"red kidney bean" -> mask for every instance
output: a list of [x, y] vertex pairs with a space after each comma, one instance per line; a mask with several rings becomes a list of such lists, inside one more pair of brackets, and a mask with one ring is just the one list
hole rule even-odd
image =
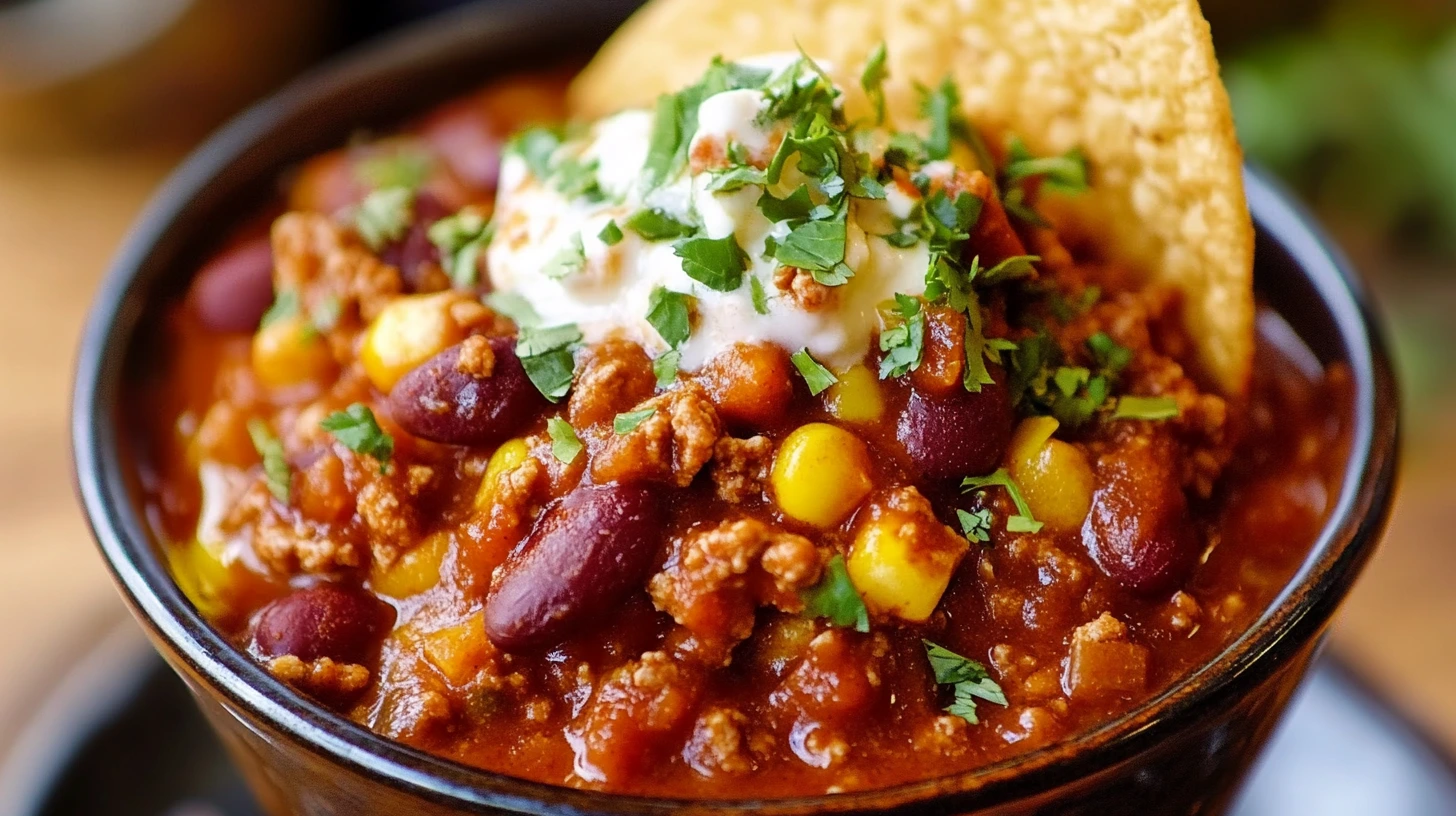
[[1009, 444], [1015, 418], [1012, 402], [1004, 385], [997, 383], [983, 386], [980, 392], [969, 392], [959, 387], [944, 396], [932, 396], [914, 388], [898, 423], [897, 436], [913, 463], [928, 480], [944, 480], [988, 473], [996, 468]]
[[515, 339], [498, 335], [487, 340], [495, 358], [491, 376], [482, 378], [460, 370], [458, 364], [464, 342], [441, 352], [401, 378], [389, 394], [389, 409], [394, 421], [413, 435], [437, 442], [459, 445], [484, 445], [507, 439], [547, 404], [527, 376], [514, 350]]
[[363, 590], [325, 583], [296, 591], [265, 606], [256, 617], [253, 633], [255, 651], [266, 657], [293, 655], [306, 661], [327, 657], [339, 662], [350, 663], [362, 662], [381, 637], [393, 625], [394, 609]]
[[215, 332], [250, 332], [256, 329], [262, 316], [274, 298], [272, 279], [273, 261], [269, 236], [263, 235], [232, 246], [207, 262], [193, 280], [189, 295], [190, 301], [203, 326]]
[[423, 278], [425, 263], [440, 263], [439, 250], [428, 237], [429, 228], [436, 222], [451, 213], [433, 194], [422, 192], [415, 199], [412, 224], [403, 237], [387, 246], [380, 252], [380, 258], [398, 269], [411, 291], [417, 290]]
[[489, 377], [479, 377], [460, 370], [459, 361], [464, 342], [450, 346], [401, 378], [389, 394], [389, 411], [399, 426], [423, 439], [450, 444], [488, 444], [505, 440], [546, 405], [545, 399], [531, 382], [515, 353], [515, 339], [508, 337], [493, 337], [488, 339], [496, 361]]
[[508, 559], [485, 607], [485, 631], [495, 645], [510, 652], [552, 644], [575, 630], [608, 613], [641, 586], [657, 552], [661, 538], [662, 514], [657, 498], [647, 487], [613, 484], [580, 486], [545, 510], [521, 549]]
[[1135, 442], [1098, 457], [1095, 467], [1097, 484], [1090, 513], [1082, 528], [1082, 542], [1103, 572], [1127, 588], [1143, 594], [1156, 594], [1172, 590], [1189, 575], [1199, 554], [1199, 539], [1187, 516], [1187, 504], [1173, 465], [1178, 460], [1164, 443]]

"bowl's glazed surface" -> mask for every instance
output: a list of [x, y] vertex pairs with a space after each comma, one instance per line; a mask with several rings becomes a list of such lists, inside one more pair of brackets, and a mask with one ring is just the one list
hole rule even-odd
[[223, 223], [266, 199], [279, 172], [311, 154], [343, 142], [360, 127], [382, 126], [504, 72], [590, 52], [636, 4], [611, 0], [582, 5], [563, 0], [540, 0], [529, 5], [485, 5], [447, 16], [374, 46], [251, 110], [197, 151], [163, 188], [133, 232], [105, 282], [81, 343], [72, 429], [78, 486], [96, 536], [126, 600], [165, 657], [184, 677], [268, 809], [276, 813], [647, 813], [673, 810], [790, 813], [1135, 812], [1217, 812], [1227, 803], [1318, 649], [1328, 621], [1376, 544], [1389, 505], [1396, 453], [1396, 396], [1387, 361], [1362, 291], [1325, 240], [1276, 188], [1256, 173], [1246, 179], [1259, 237], [1255, 273], [1260, 294], [1324, 364], [1343, 360], [1352, 370], [1355, 399], [1351, 451], [1342, 494], [1308, 560], [1272, 610], [1212, 662], [1131, 714], [1071, 740], [973, 773], [879, 791], [790, 801], [701, 803], [637, 799], [549, 786], [478, 771], [390, 742], [294, 694], [225, 640], [201, 618], [172, 583], [141, 520], [118, 408], [120, 394], [148, 377], [145, 327], [155, 305], [181, 288]]

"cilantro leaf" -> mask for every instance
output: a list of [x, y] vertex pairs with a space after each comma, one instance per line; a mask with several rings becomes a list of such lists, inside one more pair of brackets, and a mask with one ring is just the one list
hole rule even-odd
[[584, 199], [589, 202], [599, 202], [605, 200], [606, 196], [600, 186], [597, 174], [600, 162], [595, 158], [585, 161], [578, 157], [568, 157], [558, 162], [552, 169], [552, 184], [568, 200]]
[[1008, 518], [1008, 530], [1014, 532], [1038, 532], [1043, 525], [1035, 520], [1019, 488], [1010, 477], [1006, 469], [1001, 468], [989, 475], [981, 477], [967, 477], [962, 482], [962, 491], [966, 492], [1000, 486], [1008, 492], [1018, 511], [1018, 515]]
[[369, 248], [377, 252], [388, 244], [402, 238], [408, 230], [413, 217], [414, 191], [406, 187], [391, 187], [376, 190], [368, 194], [355, 210], [353, 220], [356, 231]]
[[995, 164], [986, 145], [978, 132], [970, 124], [963, 113], [958, 87], [948, 74], [934, 89], [916, 85], [921, 97], [921, 114], [930, 124], [929, 132], [924, 142], [927, 157], [932, 160], [949, 159], [954, 141], [960, 141], [968, 146], [974, 155], [981, 171], [994, 178]]
[[520, 329], [534, 328], [540, 325], [541, 319], [530, 302], [524, 296], [514, 292], [499, 291], [490, 293], [485, 297], [485, 304], [495, 311], [512, 319]]
[[803, 616], [810, 618], [826, 618], [834, 627], [851, 628], [859, 632], [869, 632], [868, 610], [849, 577], [843, 555], [837, 553], [827, 562], [822, 578], [815, 586], [801, 592], [801, 598], [804, 604]]
[[788, 197], [780, 199], [765, 189], [756, 204], [767, 220], [777, 223], [783, 221], [795, 222], [809, 218], [810, 213], [814, 207], [808, 187], [800, 184]]
[[678, 371], [681, 356], [681, 352], [676, 349], [672, 349], [654, 358], [652, 366], [658, 388], [666, 388], [672, 385], [676, 378]]
[[623, 226], [650, 241], [663, 241], [690, 236], [698, 230], [695, 225], [680, 221], [660, 210], [644, 208], [632, 214], [624, 221]]
[[574, 371], [574, 360], [570, 349], [583, 338], [580, 331], [573, 323], [547, 328], [521, 326], [516, 348], [516, 352], [528, 377], [541, 393], [551, 402], [559, 401], [570, 389]]
[[648, 408], [635, 411], [620, 413], [615, 416], [613, 425], [615, 434], [622, 435], [630, 433], [642, 423], [655, 414], [657, 408]]
[[1104, 332], [1098, 332], [1089, 337], [1086, 342], [1087, 347], [1102, 370], [1106, 372], [1109, 377], [1115, 378], [1131, 361], [1133, 352], [1119, 344]]
[[883, 85], [888, 76], [888, 70], [886, 66], [887, 51], [885, 43], [881, 42], [870, 55], [862, 71], [860, 79], [861, 86], [867, 94], [875, 108], [876, 124], [883, 124], [886, 117], [886, 104]]
[[563, 248], [542, 268], [542, 274], [552, 279], [561, 279], [581, 271], [585, 268], [586, 260], [582, 238], [580, 233], [574, 233]]
[[951, 685], [953, 690], [953, 703], [944, 710], [974, 725], [979, 723], [977, 712], [977, 699], [1003, 706], [1009, 705], [1004, 692], [991, 676], [984, 665], [951, 651], [928, 640], [922, 640], [937, 685]]
[[690, 336], [690, 314], [688, 304], [689, 296], [658, 286], [649, 294], [647, 321], [670, 347], [676, 348]]
[[763, 315], [769, 314], [768, 302], [768, 298], [763, 285], [757, 276], [750, 276], [749, 280], [751, 301], [756, 313]]
[[276, 499], [285, 504], [289, 502], [291, 483], [291, 472], [282, 443], [272, 432], [267, 422], [259, 418], [252, 418], [246, 424], [253, 446], [262, 459], [265, 481], [269, 490]]
[[1035, 270], [1032, 264], [1040, 262], [1041, 257], [1033, 255], [1021, 255], [1008, 258], [990, 268], [980, 272], [975, 281], [984, 286], [996, 285], [1008, 281], [1035, 275]]
[[815, 360], [806, 348], [802, 348], [791, 355], [791, 360], [805, 381], [809, 388], [811, 395], [817, 395], [838, 382], [837, 378], [826, 368]]
[[432, 225], [426, 234], [439, 251], [442, 266], [457, 287], [472, 287], [478, 282], [480, 256], [489, 245], [494, 233], [493, 224], [478, 210], [468, 208], [442, 219]]
[[732, 292], [741, 286], [744, 270], [749, 266], [749, 259], [732, 234], [716, 239], [702, 237], [685, 239], [674, 245], [675, 254], [682, 259], [684, 272], [691, 278], [717, 291]]
[[966, 538], [970, 541], [978, 543], [985, 543], [990, 541], [991, 513], [989, 509], [981, 509], [973, 513], [957, 508], [956, 513], [962, 530]]
[[[828, 221], [810, 221], [795, 228], [776, 245], [774, 257], [779, 263], [813, 272], [816, 280], [825, 285], [842, 285], [854, 274], [844, 262], [847, 231], [846, 221], [837, 219]], [[835, 273], [822, 277], [819, 273]]]
[[392, 437], [381, 428], [370, 408], [362, 403], [353, 403], [346, 410], [334, 412], [320, 422], [320, 427], [329, 432], [343, 445], [354, 452], [373, 457], [379, 464], [381, 473], [387, 472], [389, 462], [393, 452], [394, 444]]
[[1089, 175], [1085, 156], [1079, 148], [1074, 148], [1060, 156], [1040, 158], [1033, 157], [1019, 137], [1012, 137], [1009, 142], [1007, 163], [1002, 173], [1008, 186], [1033, 178], [1042, 178], [1041, 189], [1045, 191], [1073, 194], [1084, 192], [1089, 189]]
[[1179, 408], [1176, 399], [1169, 397], [1157, 397], [1123, 396], [1118, 399], [1112, 418], [1117, 419], [1165, 420], [1175, 418], [1179, 415]]
[[506, 155], [517, 155], [525, 162], [532, 175], [543, 181], [551, 175], [552, 158], [562, 142], [563, 134], [559, 130], [541, 126], [526, 128], [511, 138], [504, 147], [502, 152]]
[[766, 185], [766, 175], [764, 170], [745, 164], [738, 164], [721, 170], [713, 171], [705, 188], [708, 192], [733, 192], [750, 185]]
[[598, 238], [604, 244], [608, 246], [613, 246], [620, 242], [624, 236], [622, 230], [617, 224], [615, 220], [609, 220], [598, 234]]
[[698, 110], [703, 100], [714, 94], [733, 89], [763, 87], [769, 80], [769, 72], [761, 69], [724, 62], [716, 56], [698, 82], [676, 93], [660, 95], [654, 109], [654, 121], [649, 141], [648, 153], [643, 168], [641, 186], [644, 195], [670, 179], [687, 163], [688, 149], [698, 128]]
[[925, 319], [920, 300], [914, 297], [896, 293], [895, 300], [900, 320], [899, 324], [881, 333], [879, 346], [884, 355], [880, 363], [879, 378], [884, 379], [902, 376], [918, 368], [922, 360], [924, 347]]
[[578, 435], [569, 423], [559, 417], [550, 417], [547, 421], [547, 430], [552, 443], [551, 447], [553, 455], [557, 460], [565, 464], [570, 464], [583, 451], [584, 446]]

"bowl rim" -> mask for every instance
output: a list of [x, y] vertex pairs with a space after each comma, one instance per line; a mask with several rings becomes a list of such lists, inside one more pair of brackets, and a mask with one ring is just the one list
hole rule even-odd
[[71, 431], [75, 486], [94, 536], [123, 597], [153, 638], [236, 715], [264, 725], [316, 757], [423, 799], [447, 805], [542, 813], [666, 813], [690, 803], [700, 812], [743, 813], [948, 812], [990, 806], [1047, 790], [1145, 751], [1202, 707], [1230, 700], [1266, 679], [1281, 662], [1316, 640], [1373, 550], [1389, 510], [1399, 445], [1397, 395], [1386, 347], [1367, 294], [1345, 259], [1303, 209], [1268, 177], [1255, 169], [1245, 171], [1248, 201], [1260, 234], [1277, 241], [1329, 311], [1353, 374], [1355, 401], [1350, 453], [1337, 503], [1306, 561], [1262, 616], [1214, 658], [1129, 713], [1064, 741], [973, 771], [871, 791], [782, 799], [706, 801], [610, 794], [535, 782], [475, 768], [408, 747], [376, 734], [291, 691], [209, 626], [175, 586], [131, 500], [118, 411], [125, 366], [142, 317], [142, 278], [163, 245], [178, 240], [173, 226], [190, 204], [261, 139], [307, 107], [424, 61], [440, 43], [523, 32], [568, 9], [579, 23], [621, 18], [636, 2], [614, 0], [582, 6], [567, 0], [538, 0], [528, 6], [482, 3], [432, 18], [376, 41], [318, 68], [238, 116], [195, 150], [164, 182], [136, 222], [103, 279], [86, 322], [76, 358]]

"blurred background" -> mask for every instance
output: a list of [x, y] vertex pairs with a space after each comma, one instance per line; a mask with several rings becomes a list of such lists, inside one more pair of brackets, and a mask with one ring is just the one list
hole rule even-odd
[[[457, 4], [448, 0], [0, 0], [0, 280], [6, 286], [0, 312], [0, 491], [0, 622], [0, 750], [57, 675], [123, 613], [71, 495], [66, 417], [72, 353], [92, 292], [128, 224], [169, 169], [218, 123], [316, 61], [395, 26]], [[1338, 622], [1333, 647], [1447, 747], [1456, 751], [1456, 698], [1449, 692], [1456, 664], [1456, 592], [1456, 468], [1456, 253], [1456, 4], [1442, 0], [1205, 0], [1247, 153], [1285, 179], [1317, 211], [1376, 291], [1391, 328], [1404, 388], [1406, 451], [1401, 491], [1387, 541]]]

